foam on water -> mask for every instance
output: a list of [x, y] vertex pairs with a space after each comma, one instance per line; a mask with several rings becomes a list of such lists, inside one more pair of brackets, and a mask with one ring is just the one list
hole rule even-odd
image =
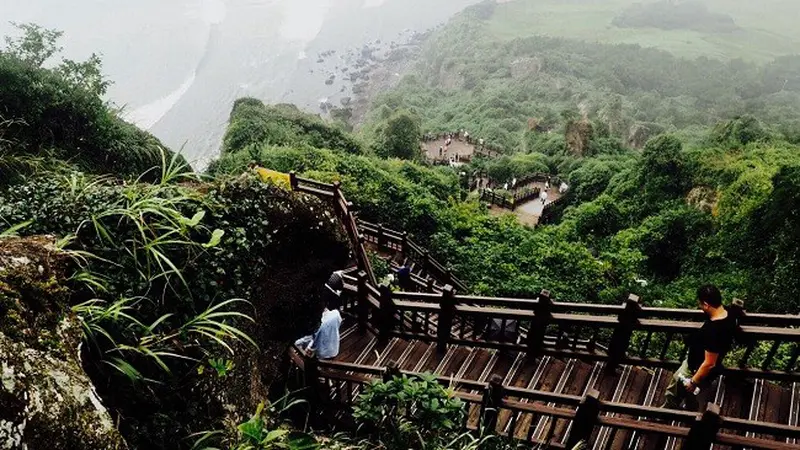
[[[154, 101], [133, 110], [129, 113], [125, 114], [125, 118], [143, 129], [148, 130], [157, 124], [181, 99], [191, 87], [194, 83], [197, 77], [197, 71], [204, 58], [203, 56], [200, 60], [192, 73], [174, 90], [168, 94]], [[201, 20], [212, 27], [220, 24], [224, 21], [227, 14], [227, 8], [226, 3], [222, 0], [203, 0], [197, 12]], [[208, 48], [209, 42], [211, 38], [211, 29], [209, 29], [209, 34], [207, 38], [206, 48]]]

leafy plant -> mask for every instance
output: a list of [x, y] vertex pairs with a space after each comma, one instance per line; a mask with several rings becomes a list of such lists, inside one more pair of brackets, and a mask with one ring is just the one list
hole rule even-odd
[[405, 375], [395, 377], [388, 381], [376, 381], [368, 385], [356, 400], [353, 415], [359, 424], [374, 434], [381, 443], [389, 450], [404, 450], [410, 448], [433, 448], [455, 438], [465, 416], [464, 403], [438, 382], [435, 375], [424, 374], [419, 376], [411, 377]]
[[227, 436], [223, 431], [215, 431], [200, 433], [192, 448], [194, 450], [218, 450], [222, 448], [229, 450], [315, 450], [321, 448], [315, 437], [309, 433], [295, 430], [283, 422], [282, 416], [291, 409], [303, 403], [303, 400], [292, 399], [292, 393], [288, 393], [267, 407], [264, 403], [259, 404], [255, 412], [251, 418], [237, 426], [235, 436]]

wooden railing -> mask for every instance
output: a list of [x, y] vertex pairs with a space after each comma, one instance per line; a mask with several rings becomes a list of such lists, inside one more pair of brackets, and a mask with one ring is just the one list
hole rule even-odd
[[348, 202], [341, 191], [339, 181], [331, 184], [299, 177], [293, 172], [289, 172], [290, 183], [292, 190], [311, 194], [332, 202], [333, 208], [336, 215], [353, 247], [354, 255], [359, 269], [364, 271], [369, 281], [374, 285], [378, 284], [370, 261], [365, 246], [364, 238], [359, 232], [356, 219], [352, 212], [352, 203]]
[[[379, 251], [388, 250], [401, 253], [417, 264], [421, 265], [426, 272], [441, 283], [453, 285], [460, 293], [467, 293], [467, 285], [459, 279], [447, 268], [430, 255], [429, 251], [425, 249], [410, 238], [407, 232], [401, 232], [387, 228], [380, 224], [375, 224], [358, 219], [357, 224], [366, 241], [375, 245]], [[427, 285], [428, 281], [412, 279], [413, 281]], [[444, 287], [441, 284], [438, 288]]]
[[[301, 178], [292, 173], [289, 178], [293, 189], [333, 201], [334, 210], [355, 249], [358, 271], [345, 273], [345, 307], [356, 319], [360, 330], [375, 333], [384, 343], [394, 337], [435, 343], [440, 353], [453, 345], [524, 352], [532, 357], [545, 356], [603, 363], [608, 370], [620, 365], [675, 369], [687, 354], [686, 337], [702, 327], [704, 312], [693, 310], [644, 307], [634, 294], [621, 305], [578, 304], [553, 301], [546, 290], [534, 299], [498, 298], [456, 294], [452, 285], [447, 284], [437, 293], [392, 292], [387, 286], [378, 286], [364, 246], [365, 238], [337, 183], [329, 184]], [[619, 431], [628, 439], [643, 435], [670, 436], [684, 442], [684, 448], [706, 449], [713, 443], [740, 448], [795, 449], [800, 427], [719, 416], [719, 406], [709, 404], [704, 414], [601, 401], [596, 391], [590, 390], [582, 397], [503, 386], [497, 378], [488, 384], [466, 380], [440, 379], [444, 383], [464, 387], [455, 394], [474, 408], [480, 408], [480, 423], [469, 426], [493, 429], [501, 412], [517, 417], [527, 413], [550, 418], [548, 431], [526, 429], [524, 433], [528, 440], [543, 443], [553, 448], [563, 448], [591, 435], [597, 426]], [[725, 376], [799, 383], [800, 315], [746, 314], [740, 302], [735, 302], [728, 310], [740, 318], [736, 344], [726, 358]], [[387, 373], [398, 373], [397, 369], [333, 362], [322, 362], [291, 351], [295, 366], [303, 372], [306, 386], [318, 394], [315, 398], [346, 408], [352, 404], [357, 387]], [[380, 241], [376, 243], [395, 250], [426, 253], [402, 234], [391, 230], [375, 231], [373, 224], [362, 224], [362, 229]], [[569, 422], [567, 434], [558, 442], [551, 442], [556, 421]], [[767, 434], [786, 442], [754, 437]], [[489, 323], [496, 327], [491, 334], [486, 332]], [[653, 423], [654, 419], [673, 423]]]
[[[539, 187], [530, 188], [529, 184], [540, 182], [550, 181], [553, 186], [558, 186], [562, 182], [559, 177], [543, 173], [534, 173], [520, 179], [512, 189], [498, 193], [489, 189], [481, 189], [481, 200], [498, 206], [506, 209], [515, 210], [517, 206], [524, 203], [538, 198], [541, 192]], [[544, 206], [545, 210], [558, 203], [562, 199], [557, 199]]]
[[[436, 343], [440, 351], [454, 345], [526, 352], [530, 356], [544, 355], [604, 363], [608, 366], [631, 365], [675, 370], [688, 352], [687, 338], [701, 327], [704, 319], [702, 311], [643, 307], [634, 294], [621, 306], [553, 302], [546, 290], [535, 299], [494, 298], [454, 295], [453, 288], [447, 285], [440, 294], [396, 292], [353, 283], [361, 324], [370, 323], [372, 330], [385, 340], [395, 337]], [[746, 314], [739, 305], [730, 305], [730, 312], [741, 317], [737, 343], [728, 355], [724, 374], [777, 381], [796, 381], [800, 379], [797, 362], [800, 355], [800, 316], [761, 314]], [[498, 324], [491, 334], [486, 331], [490, 323]]]
[[[797, 448], [793, 441], [800, 438], [800, 428], [787, 425], [768, 423], [721, 416], [719, 406], [709, 403], [702, 414], [601, 400], [598, 390], [589, 389], [583, 397], [503, 385], [502, 377], [494, 376], [488, 383], [447, 377], [438, 377], [439, 382], [454, 389], [453, 395], [465, 402], [467, 412], [476, 411], [476, 419], [471, 419], [472, 414], [465, 414], [464, 428], [485, 431], [553, 448], [571, 448], [580, 441], [589, 441], [599, 427], [610, 429], [612, 440], [624, 439], [623, 448], [636, 448], [641, 439], [651, 437], [671, 437], [677, 439], [684, 449], [708, 449], [713, 443], [740, 448], [787, 450]], [[310, 391], [320, 393], [315, 397], [322, 403], [311, 407], [327, 407], [350, 413], [354, 400], [366, 383], [399, 375], [416, 376], [420, 373], [399, 370], [394, 362], [382, 367], [312, 359], [294, 350], [290, 353], [295, 364], [303, 373], [306, 386]], [[520, 420], [526, 414], [545, 420]], [[749, 437], [755, 434], [768, 437]], [[539, 428], [541, 422], [549, 426]], [[556, 438], [557, 429], [561, 437]]]

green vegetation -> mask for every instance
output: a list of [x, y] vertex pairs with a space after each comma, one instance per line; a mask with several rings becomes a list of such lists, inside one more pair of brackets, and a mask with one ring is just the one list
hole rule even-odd
[[463, 13], [427, 42], [416, 71], [402, 80], [396, 88], [375, 99], [366, 123], [384, 121], [394, 110], [405, 109], [419, 115], [424, 131], [444, 131], [462, 128], [510, 151], [522, 149], [547, 153], [552, 149], [562, 147], [563, 131], [582, 117], [592, 121], [598, 134], [605, 134], [612, 146], [642, 147], [649, 137], [664, 131], [678, 132], [697, 136], [705, 128], [749, 113], [792, 140], [800, 118], [800, 91], [797, 81], [798, 56], [784, 56], [762, 66], [738, 60], [724, 61], [704, 57], [693, 60], [679, 58], [663, 51], [631, 45], [611, 45], [534, 35], [507, 40], [495, 40], [490, 33], [490, 20], [480, 17], [494, 17], [501, 8], [517, 4], [513, 2], [505, 5], [482, 4]]
[[[409, 232], [439, 260], [447, 262], [475, 294], [531, 297], [548, 288], [557, 300], [614, 303], [635, 292], [649, 305], [693, 307], [695, 287], [708, 282], [719, 285], [727, 298], [744, 297], [749, 311], [796, 312], [800, 306], [800, 225], [796, 212], [800, 207], [800, 56], [786, 56], [760, 64], [739, 60], [683, 59], [659, 49], [526, 35], [517, 27], [497, 28], [515, 11], [520, 22], [546, 8], [588, 16], [615, 18], [629, 2], [606, 3], [571, 2], [486, 2], [468, 10], [430, 38], [414, 72], [376, 99], [357, 135], [289, 105], [269, 106], [254, 98], [239, 99], [234, 105], [220, 158], [201, 177], [149, 135], [121, 120], [99, 97], [107, 87], [96, 56], [83, 63], [64, 60], [53, 68], [42, 67], [56, 55], [58, 33], [28, 25], [0, 54], [0, 238], [54, 235], [57, 249], [72, 260], [67, 276], [14, 278], [0, 271], [0, 332], [35, 348], [69, 353], [53, 330], [64, 315], [76, 318], [83, 332], [83, 365], [131, 448], [189, 448], [189, 435], [200, 439], [195, 448], [268, 449], [278, 448], [429, 449], [503, 449], [508, 444], [456, 431], [466, 412], [461, 403], [431, 378], [398, 378], [368, 386], [355, 406], [362, 434], [323, 438], [288, 428], [277, 405], [262, 406], [287, 340], [312, 329], [320, 308], [317, 282], [349, 261], [336, 221], [320, 201], [260, 181], [247, 169], [252, 165], [338, 183], [363, 219]], [[571, 190], [548, 226], [523, 227], [513, 215], [493, 216], [465, 187], [478, 172], [502, 183], [539, 171], [567, 180]], [[503, 150], [497, 159], [478, 158], [465, 168], [432, 167], [419, 158], [421, 132], [462, 129]], [[730, 13], [747, 36], [754, 25]], [[55, 310], [36, 317], [37, 306]]]
[[[65, 268], [43, 279], [0, 268], [0, 333], [15, 344], [79, 360], [108, 411], [108, 426], [117, 426], [131, 448], [165, 449], [186, 448], [189, 434], [243, 418], [264, 398], [277, 369], [272, 360], [285, 351], [285, 337], [309, 332], [322, 305], [315, 281], [344, 266], [348, 252], [334, 220], [317, 199], [294, 194], [250, 176], [202, 179], [177, 156], [162, 148], [153, 137], [118, 119], [99, 97], [103, 89], [93, 89], [92, 74], [67, 61], [54, 70], [35, 65], [52, 58], [58, 33], [27, 26], [26, 35], [0, 54], [0, 105], [4, 119], [0, 158], [0, 236], [4, 249], [24, 261], [39, 235], [49, 235], [54, 256], [42, 259]], [[55, 439], [47, 444], [55, 449], [97, 448], [91, 443]], [[90, 386], [68, 386], [77, 398], [91, 399]], [[47, 433], [46, 419], [39, 416], [26, 419]], [[82, 422], [54, 426], [83, 426]], [[23, 401], [4, 396], [2, 401]], [[65, 405], [53, 405], [54, 412]]]
[[284, 419], [307, 405], [301, 400], [290, 400], [288, 395], [275, 402], [268, 408], [260, 405], [251, 419], [239, 425], [234, 436], [230, 437], [223, 431], [201, 433], [192, 450], [280, 450], [405, 450], [409, 449], [432, 450], [508, 450], [529, 448], [489, 434], [483, 437], [461, 430], [461, 425], [467, 414], [466, 404], [456, 397], [452, 391], [443, 387], [431, 373], [412, 377], [402, 375], [383, 381], [377, 380], [365, 386], [363, 392], [358, 396], [354, 411], [357, 433], [339, 433], [331, 437], [318, 436], [310, 431], [297, 431]]
[[738, 31], [739, 29], [731, 17], [723, 14], [712, 14], [705, 5], [699, 1], [690, 1], [678, 3], [667, 0], [663, 0], [655, 3], [644, 4], [638, 3], [627, 8], [612, 21], [613, 25], [622, 28], [658, 28], [668, 30], [682, 29], [698, 31], [704, 33], [722, 33]]
[[297, 146], [305, 144], [318, 148], [323, 148], [357, 154], [363, 153], [362, 145], [346, 133], [325, 124], [319, 117], [301, 112], [298, 108], [292, 105], [265, 106], [259, 99], [245, 98], [236, 101], [230, 116], [229, 126], [224, 139], [223, 154], [255, 144], [269, 143], [275, 145], [292, 145]]
[[[664, 29], [664, 16], [659, 17], [660, 28], [650, 27], [628, 28], [615, 26], [614, 20], [627, 15], [639, 4], [641, 10], [652, 13], [663, 0], [607, 0], [601, 1], [516, 0], [486, 8], [492, 10], [482, 15], [488, 20], [486, 31], [493, 39], [502, 41], [536, 35], [571, 39], [608, 44], [630, 44], [664, 50], [676, 56], [690, 58], [705, 57], [732, 60], [739, 58], [749, 61], [764, 63], [781, 56], [795, 54], [800, 35], [790, 19], [796, 12], [796, 4], [789, 0], [766, 0], [759, 2], [735, 2], [728, 0], [702, 0], [708, 13], [702, 13], [702, 22], [713, 27], [718, 25], [717, 16], [729, 17], [739, 29], [732, 33], [725, 29], [708, 28], [702, 29], [685, 26], [698, 23], [696, 17], [678, 29]], [[669, 6], [671, 18], [677, 18], [683, 10], [691, 8], [692, 1], [686, 2], [681, 1]]]
[[0, 48], [0, 170], [6, 175], [0, 179], [0, 184], [17, 179], [18, 175], [30, 174], [40, 170], [69, 166], [89, 173], [133, 177], [145, 174], [145, 179], [156, 180], [159, 173], [151, 170], [160, 166], [163, 147], [157, 139], [120, 119], [117, 113], [100, 99], [109, 83], [102, 77], [99, 58], [95, 55], [83, 63], [65, 59], [55, 68], [42, 68], [43, 64], [51, 60], [60, 50], [56, 43], [60, 33], [41, 29], [33, 25], [21, 25], [22, 36], [15, 38], [7, 38], [5, 48]]

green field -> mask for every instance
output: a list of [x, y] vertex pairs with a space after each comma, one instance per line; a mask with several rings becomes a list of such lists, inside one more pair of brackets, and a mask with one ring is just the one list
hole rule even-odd
[[644, 2], [631, 0], [514, 0], [498, 5], [487, 27], [493, 36], [502, 40], [535, 35], [543, 35], [579, 39], [592, 42], [635, 44], [663, 49], [679, 56], [692, 58], [704, 56], [722, 59], [740, 58], [756, 62], [767, 62], [778, 56], [798, 53], [800, 49], [800, 31], [794, 23], [800, 9], [796, 0], [705, 0], [711, 12], [726, 14], [732, 17], [742, 30], [734, 33], [705, 33], [688, 30], [664, 30], [652, 28], [619, 28], [612, 25], [612, 20], [629, 5]]

